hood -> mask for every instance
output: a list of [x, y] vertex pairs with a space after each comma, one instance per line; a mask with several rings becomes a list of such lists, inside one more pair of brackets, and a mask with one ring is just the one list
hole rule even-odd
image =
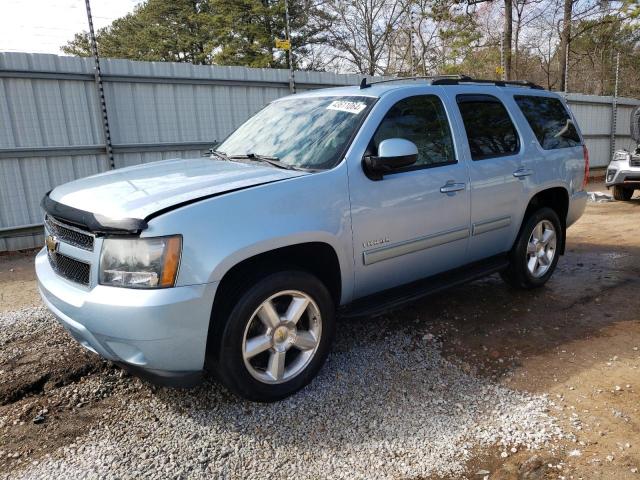
[[49, 195], [50, 199], [72, 209], [88, 212], [100, 217], [112, 219], [144, 219], [156, 212], [181, 204], [195, 201], [227, 192], [308, 174], [300, 171], [279, 169], [275, 167], [211, 159], [207, 157], [190, 159], [178, 159], [155, 162], [116, 170], [73, 181], [55, 188]]

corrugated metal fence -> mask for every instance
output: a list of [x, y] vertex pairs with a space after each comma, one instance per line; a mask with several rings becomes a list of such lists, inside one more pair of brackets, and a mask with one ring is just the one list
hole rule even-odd
[[615, 130], [612, 135], [613, 106], [614, 98], [610, 96], [598, 96], [568, 93], [567, 100], [571, 109], [576, 117], [590, 153], [591, 168], [607, 167], [613, 151], [622, 148], [630, 149], [636, 147], [630, 136], [630, 118], [632, 110], [640, 104], [640, 100], [625, 98], [615, 98], [617, 112], [615, 124]]
[[[104, 171], [109, 168], [102, 130], [99, 102], [94, 82], [92, 59], [21, 53], [0, 53], [0, 251], [33, 247], [43, 243], [42, 236], [33, 234], [42, 222], [39, 203], [44, 193], [59, 184], [81, 177]], [[284, 70], [197, 66], [185, 64], [104, 59], [101, 63], [116, 168], [168, 158], [198, 156], [216, 140], [221, 140], [248, 117], [271, 100], [289, 93], [288, 72]], [[577, 116], [590, 148], [593, 166], [604, 166], [609, 160], [612, 98], [569, 94], [568, 100]], [[362, 76], [312, 72], [296, 72], [297, 90], [358, 84]], [[618, 122], [615, 145], [628, 147], [629, 115], [632, 107], [640, 102], [627, 99], [618, 99]]]
[[[0, 251], [27, 248], [42, 244], [42, 237], [31, 234], [41, 223], [40, 201], [45, 192], [62, 183], [107, 170], [110, 166], [107, 158], [91, 59], [38, 54], [0, 53]], [[188, 64], [103, 59], [101, 65], [116, 168], [169, 158], [199, 156], [217, 140], [222, 140], [236, 127], [265, 104], [289, 93], [288, 70], [196, 66]], [[361, 76], [313, 72], [296, 72], [297, 90], [356, 84]]]

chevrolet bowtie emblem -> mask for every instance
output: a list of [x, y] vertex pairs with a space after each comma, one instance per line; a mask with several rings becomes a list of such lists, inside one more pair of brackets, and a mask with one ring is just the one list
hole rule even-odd
[[59, 243], [58, 239], [55, 236], [51, 235], [47, 235], [45, 240], [46, 246], [49, 252], [53, 252], [57, 251], [57, 250]]

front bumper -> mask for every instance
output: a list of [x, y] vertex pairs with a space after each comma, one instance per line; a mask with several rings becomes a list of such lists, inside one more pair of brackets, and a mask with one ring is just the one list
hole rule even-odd
[[36, 256], [36, 272], [41, 295], [46, 305], [73, 337], [86, 348], [122, 366], [140, 376], [162, 384], [177, 386], [186, 386], [194, 383], [203, 371], [209, 322], [217, 283], [195, 285], [153, 290], [139, 290], [97, 285], [90, 289], [79, 286], [57, 275], [50, 266], [45, 249]]
[[605, 178], [605, 184], [608, 188], [614, 185], [623, 185], [635, 188], [640, 188], [640, 167], [633, 167], [629, 166], [618, 168], [613, 167], [615, 166], [610, 165], [607, 170]]

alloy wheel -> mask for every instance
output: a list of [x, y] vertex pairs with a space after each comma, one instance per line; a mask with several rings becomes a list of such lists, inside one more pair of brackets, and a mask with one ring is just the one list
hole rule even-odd
[[527, 246], [527, 267], [529, 272], [533, 277], [538, 278], [544, 276], [552, 265], [556, 252], [557, 238], [556, 231], [552, 222], [548, 220], [541, 220], [534, 228], [530, 236]]
[[300, 373], [309, 365], [318, 348], [322, 332], [322, 320], [318, 306], [310, 296], [300, 291], [287, 290], [276, 293], [268, 298], [255, 310], [246, 326], [242, 343], [242, 351], [245, 367], [254, 378], [264, 383], [273, 384], [287, 382]]

